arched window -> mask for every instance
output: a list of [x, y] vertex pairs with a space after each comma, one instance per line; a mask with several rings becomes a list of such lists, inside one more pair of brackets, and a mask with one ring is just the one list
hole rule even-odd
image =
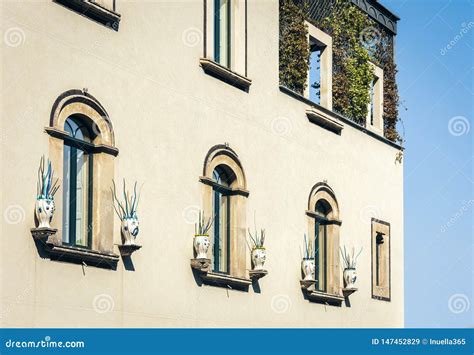
[[69, 133], [70, 137], [64, 140], [63, 157], [63, 227], [62, 240], [64, 244], [81, 247], [90, 247], [92, 236], [92, 203], [93, 181], [93, 146], [91, 143], [91, 135], [90, 130], [86, 125], [87, 121], [79, 116], [71, 116], [65, 121], [64, 130]]
[[219, 145], [212, 148], [207, 155], [204, 165], [203, 174], [199, 179], [203, 184], [203, 201], [204, 215], [214, 217], [213, 231], [211, 233], [211, 249], [210, 256], [213, 273], [222, 273], [237, 277], [246, 278], [247, 268], [246, 241], [246, 224], [245, 220], [247, 191], [245, 176], [242, 166], [235, 152], [225, 145]]
[[57, 97], [52, 109], [49, 126], [44, 129], [49, 135], [49, 156], [55, 169], [63, 173], [59, 176], [62, 191], [56, 197], [56, 210], [53, 226], [58, 232], [50, 240], [54, 246], [49, 252], [59, 254], [62, 260], [69, 258], [88, 262], [88, 265], [106, 264], [114, 266], [118, 260], [118, 256], [114, 254], [114, 219], [110, 189], [111, 182], [114, 177], [114, 158], [118, 153], [118, 149], [114, 146], [115, 142], [113, 127], [108, 115], [102, 105], [91, 95], [85, 91], [70, 90]]
[[341, 223], [339, 219], [339, 207], [333, 190], [326, 183], [318, 183], [312, 189], [309, 197], [307, 210], [309, 235], [314, 236], [315, 260], [315, 289], [316, 291], [333, 295], [340, 295], [339, 244], [339, 230]]
[[322, 199], [317, 201], [315, 208], [316, 215], [315, 218], [315, 229], [314, 234], [315, 244], [315, 276], [316, 280], [315, 287], [318, 291], [326, 292], [327, 288], [327, 261], [328, 263], [327, 254], [327, 248], [328, 230], [327, 226], [329, 221], [329, 214], [331, 210], [331, 207], [327, 201]]

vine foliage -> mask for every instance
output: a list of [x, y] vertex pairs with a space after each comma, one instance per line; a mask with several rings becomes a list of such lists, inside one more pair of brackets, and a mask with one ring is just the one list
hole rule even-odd
[[333, 10], [329, 16], [324, 18], [319, 25], [326, 32], [331, 35], [333, 42], [333, 109], [338, 112], [360, 124], [364, 124], [368, 111], [368, 107], [370, 100], [369, 89], [374, 76], [373, 68], [369, 62], [371, 58], [367, 49], [360, 41], [361, 35], [371, 24], [367, 16], [347, 0], [335, 0]]
[[279, 66], [280, 84], [288, 88], [301, 94], [305, 91], [307, 84], [307, 75], [309, 68], [310, 50], [308, 40], [308, 29], [305, 20], [308, 16], [307, 7], [307, 2], [299, 2], [292, 0], [280, 0], [280, 10], [279, 14], [280, 18], [279, 49]]

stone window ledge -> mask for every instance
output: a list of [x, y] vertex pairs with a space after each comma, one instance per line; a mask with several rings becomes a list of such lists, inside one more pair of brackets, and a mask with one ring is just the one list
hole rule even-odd
[[312, 290], [313, 291], [308, 291], [306, 295], [309, 301], [327, 304], [331, 305], [340, 306], [345, 299], [345, 297], [340, 295], [328, 294], [328, 293]]
[[324, 112], [315, 108], [311, 108], [306, 110], [306, 115], [310, 122], [317, 124], [321, 127], [340, 135], [342, 130], [345, 127], [341, 123], [325, 114]]
[[97, 266], [107, 268], [115, 269], [120, 258], [117, 254], [100, 252], [93, 250], [74, 247], [58, 244], [57, 239], [55, 236], [57, 229], [47, 228], [33, 228], [30, 230], [35, 241], [40, 241], [44, 246], [44, 250], [49, 258], [53, 260], [59, 260], [77, 262], [83, 262], [90, 266]]
[[215, 77], [223, 81], [244, 91], [248, 92], [250, 86], [252, 82], [252, 80], [229, 69], [208, 58], [200, 58], [200, 64], [203, 69], [205, 73]]
[[223, 287], [227, 287], [240, 289], [244, 289], [252, 284], [252, 280], [246, 278], [242, 278], [220, 273], [211, 272], [207, 272], [201, 276], [204, 282], [209, 284]]
[[113, 10], [104, 7], [98, 4], [91, 0], [53, 0], [53, 1], [66, 7], [80, 14], [104, 25], [116, 31], [118, 31], [121, 15]]

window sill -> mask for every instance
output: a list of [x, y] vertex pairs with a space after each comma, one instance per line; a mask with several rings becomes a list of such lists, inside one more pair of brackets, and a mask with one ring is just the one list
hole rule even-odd
[[203, 282], [210, 285], [224, 287], [239, 289], [244, 290], [248, 288], [248, 286], [252, 284], [252, 280], [251, 279], [236, 277], [222, 273], [218, 273], [211, 271], [211, 259], [191, 259], [191, 267], [198, 272], [199, 275]]
[[322, 111], [317, 109], [315, 107], [306, 110], [306, 115], [310, 122], [317, 124], [321, 127], [340, 135], [343, 128], [344, 128], [343, 124], [339, 123], [337, 120], [330, 117]]
[[206, 74], [210, 75], [242, 90], [248, 92], [250, 86], [252, 82], [250, 79], [235, 72], [221, 65], [210, 59], [204, 58], [200, 58], [200, 64]]
[[252, 284], [252, 280], [244, 278], [236, 277], [225, 274], [223, 274], [212, 272], [208, 272], [200, 276], [205, 283], [217, 286], [233, 288], [240, 289], [245, 289]]
[[345, 297], [343, 296], [330, 294], [314, 290], [307, 293], [307, 297], [309, 301], [314, 302], [322, 303], [331, 305], [340, 306], [345, 299]]
[[53, 1], [64, 6], [80, 14], [104, 25], [118, 32], [121, 15], [114, 11], [106, 8], [92, 1], [88, 0], [55, 0]]
[[58, 229], [46, 228], [32, 228], [31, 231], [34, 240], [41, 242], [47, 257], [48, 257], [52, 260], [57, 260], [74, 262], [85, 263], [89, 266], [94, 266], [115, 269], [119, 259], [118, 255], [110, 253], [105, 253], [92, 250], [62, 245], [56, 241], [55, 235]]

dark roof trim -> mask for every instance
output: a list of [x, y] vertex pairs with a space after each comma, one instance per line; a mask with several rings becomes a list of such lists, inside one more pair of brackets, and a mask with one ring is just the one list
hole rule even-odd
[[397, 33], [397, 23], [400, 19], [397, 15], [388, 9], [376, 0], [351, 0], [353, 4], [354, 4], [389, 31], [394, 35]]

